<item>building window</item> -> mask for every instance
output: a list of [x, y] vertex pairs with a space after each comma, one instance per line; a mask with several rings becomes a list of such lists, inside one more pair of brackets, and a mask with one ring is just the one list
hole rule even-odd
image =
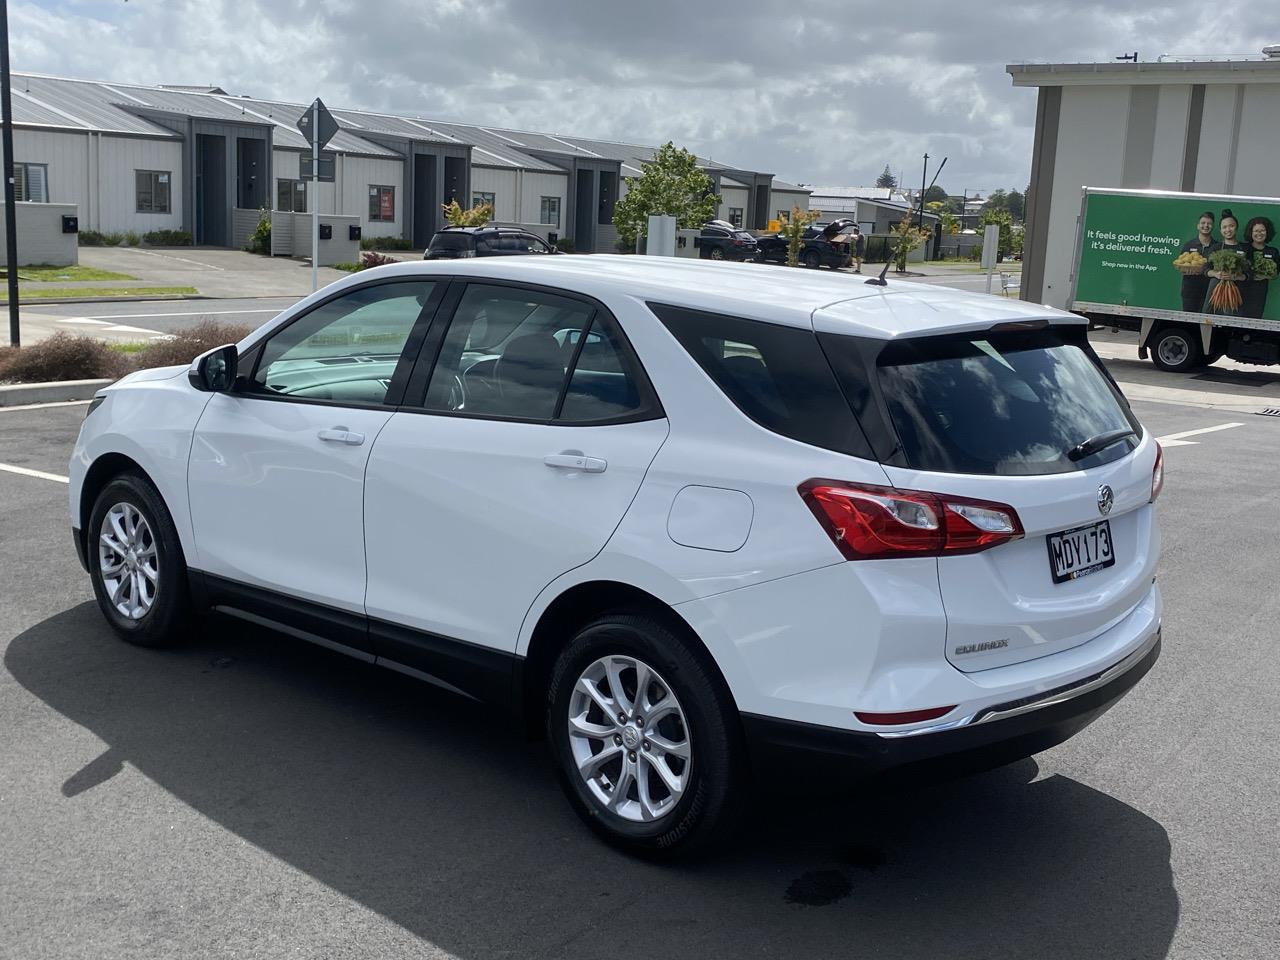
[[744, 209], [740, 207], [730, 207], [728, 219], [735, 227], [742, 228], [744, 217]]
[[483, 204], [489, 204], [492, 210], [496, 211], [496, 202], [495, 193], [491, 192], [473, 191], [472, 198], [472, 208], [477, 207]]
[[395, 222], [395, 186], [369, 185], [369, 220], [376, 222]]
[[542, 196], [540, 203], [540, 223], [559, 227], [560, 223], [560, 198], [557, 196]]
[[48, 202], [47, 164], [21, 163], [14, 163], [15, 201], [40, 202]]
[[143, 213], [166, 214], [170, 213], [170, 171], [135, 170], [136, 192], [136, 212]]
[[307, 209], [306, 180], [279, 178], [276, 181], [276, 209], [285, 212], [305, 213]]

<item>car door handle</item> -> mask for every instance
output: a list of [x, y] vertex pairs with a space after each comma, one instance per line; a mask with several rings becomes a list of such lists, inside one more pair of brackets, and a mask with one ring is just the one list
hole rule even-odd
[[544, 456], [544, 464], [550, 467], [560, 469], [576, 470], [588, 473], [604, 473], [607, 467], [607, 460], [576, 454], [565, 453]]
[[352, 432], [343, 427], [318, 430], [318, 438], [323, 441], [343, 443], [350, 445], [362, 445], [365, 439], [363, 434]]

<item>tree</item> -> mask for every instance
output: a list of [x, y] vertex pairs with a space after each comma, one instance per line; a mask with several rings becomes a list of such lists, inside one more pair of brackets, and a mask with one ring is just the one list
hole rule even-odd
[[949, 211], [944, 210], [941, 214], [941, 219], [942, 229], [945, 234], [951, 235], [958, 234], [961, 229], [961, 222], [959, 217], [955, 214]]
[[877, 179], [875, 185], [881, 188], [896, 188], [898, 185], [898, 179], [891, 173], [888, 163]]
[[896, 272], [905, 273], [909, 254], [928, 241], [932, 236], [932, 229], [915, 227], [913, 214], [909, 211], [891, 232], [894, 238], [893, 257]]
[[996, 189], [990, 193], [984, 205], [984, 211], [989, 210], [1008, 210], [1008, 195], [1004, 189]]
[[1008, 192], [1007, 197], [1007, 203], [1006, 207], [1015, 222], [1022, 222], [1025, 218], [1025, 195], [1015, 189]]
[[925, 193], [926, 204], [934, 202], [945, 203], [948, 199], [948, 195], [945, 189], [935, 183], [927, 189]]
[[621, 243], [630, 249], [634, 249], [638, 239], [647, 234], [648, 218], [654, 214], [676, 217], [678, 229], [698, 228], [715, 217], [721, 198], [714, 193], [712, 180], [698, 165], [694, 154], [669, 142], [658, 149], [640, 177], [625, 178], [627, 192], [614, 206], [614, 221]]
[[1007, 209], [988, 208], [984, 209], [979, 225], [985, 226], [993, 223], [999, 225], [999, 238], [998, 249], [1001, 254], [1008, 255], [1012, 249], [1012, 218]]
[[817, 210], [803, 210], [797, 205], [794, 205], [790, 215], [780, 214], [781, 234], [787, 239], [787, 265], [794, 267], [799, 266], [799, 254], [806, 227], [821, 217], [821, 212]]
[[441, 206], [446, 221], [450, 226], [473, 227], [482, 226], [491, 220], [494, 212], [492, 204], [485, 202], [465, 210], [461, 208], [459, 202], [455, 199]]

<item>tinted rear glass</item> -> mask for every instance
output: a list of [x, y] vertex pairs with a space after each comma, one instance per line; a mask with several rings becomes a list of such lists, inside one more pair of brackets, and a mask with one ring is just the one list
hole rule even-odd
[[[920, 470], [983, 475], [1045, 475], [1085, 469], [1123, 457], [1135, 447], [1142, 431], [1126, 405], [1090, 355], [1066, 333], [1043, 330], [911, 339], [888, 344], [876, 356], [874, 381], [892, 421], [906, 465]], [[1075, 445], [1105, 433], [1132, 428], [1135, 435], [1078, 461], [1067, 455]], [[828, 351], [854, 349], [849, 337], [824, 338]], [[836, 370], [849, 370], [852, 366], [836, 361]]]
[[430, 251], [463, 251], [471, 249], [473, 240], [469, 234], [447, 233], [440, 233], [433, 237], [430, 246]]
[[766, 429], [798, 441], [864, 458], [870, 457], [870, 450], [813, 331], [652, 303], [648, 306], [728, 398], [746, 415]]

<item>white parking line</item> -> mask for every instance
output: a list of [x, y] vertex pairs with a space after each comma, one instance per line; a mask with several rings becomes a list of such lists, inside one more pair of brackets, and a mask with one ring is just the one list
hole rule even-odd
[[7, 464], [0, 464], [0, 471], [9, 472], [19, 475], [63, 483], [69, 483], [69, 477]]
[[1233, 422], [1214, 426], [1184, 431], [1156, 438], [1159, 443], [1166, 447], [1171, 447], [1185, 445], [1194, 445], [1198, 442], [1184, 439], [1186, 438], [1243, 426], [1243, 423]]
[[12, 412], [80, 405], [90, 403], [89, 399], [81, 400], [59, 401], [21, 405], [9, 406], [4, 406], [0, 405], [0, 413]]
[[90, 317], [63, 318], [60, 322], [75, 323], [91, 322], [96, 323], [127, 319], [143, 319], [194, 316], [245, 315], [249, 314], [266, 313], [278, 314], [287, 308], [257, 308], [241, 310], [196, 311], [165, 313], [126, 314], [120, 315], [105, 315]]

